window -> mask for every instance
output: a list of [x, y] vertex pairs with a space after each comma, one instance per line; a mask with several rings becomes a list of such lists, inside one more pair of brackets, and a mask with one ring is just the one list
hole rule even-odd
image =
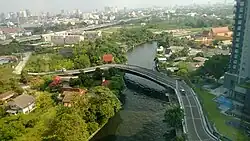
[[241, 26], [239, 26], [238, 25], [237, 30], [241, 30]]
[[244, 6], [245, 2], [244, 4], [244, 1], [241, 1], [240, 4], [240, 6]]
[[233, 65], [233, 69], [236, 69], [236, 65]]
[[235, 49], [235, 53], [238, 53], [239, 52], [238, 49]]
[[237, 60], [234, 60], [233, 63], [236, 64], [237, 64]]
[[241, 7], [239, 11], [242, 12], [244, 11], [243, 7]]
[[238, 20], [238, 23], [239, 25], [242, 24], [242, 20]]
[[241, 18], [239, 19], [243, 18], [243, 14], [239, 14], [238, 18]]
[[235, 46], [237, 48], [239, 48], [239, 43], [236, 43]]
[[237, 34], [238, 38], [240, 36], [240, 32], [237, 32], [236, 36]]

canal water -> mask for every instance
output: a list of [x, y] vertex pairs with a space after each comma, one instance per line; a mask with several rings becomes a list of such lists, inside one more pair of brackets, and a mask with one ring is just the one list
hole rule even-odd
[[[122, 110], [113, 117], [96, 135], [91, 141], [165, 141], [164, 135], [166, 132], [167, 128], [165, 123], [163, 123], [165, 109], [167, 104], [166, 99], [157, 97], [161, 94], [166, 92], [165, 88], [162, 87], [155, 83], [140, 77], [130, 74], [124, 74], [125, 82], [127, 86], [123, 92], [125, 96], [125, 101]], [[154, 69], [154, 60], [156, 53], [157, 44], [155, 42], [143, 44], [127, 53], [128, 60], [128, 64], [141, 66], [150, 69]]]

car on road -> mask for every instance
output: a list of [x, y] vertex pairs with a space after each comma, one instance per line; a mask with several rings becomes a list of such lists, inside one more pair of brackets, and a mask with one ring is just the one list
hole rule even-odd
[[185, 90], [184, 89], [180, 89], [181, 94], [185, 95]]

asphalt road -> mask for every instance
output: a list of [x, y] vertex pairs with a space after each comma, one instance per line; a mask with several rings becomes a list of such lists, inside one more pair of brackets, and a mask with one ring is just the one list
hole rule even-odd
[[183, 102], [186, 119], [185, 118], [186, 122], [185, 123], [188, 130], [187, 132], [188, 136], [188, 139], [191, 141], [214, 141], [214, 139], [207, 133], [205, 128], [206, 128], [203, 122], [201, 110], [200, 112], [198, 102], [196, 98], [196, 94], [191, 90], [192, 89], [182, 82], [178, 82], [177, 86], [179, 90], [182, 89], [183, 89], [185, 90], [185, 94], [180, 94], [182, 95], [181, 98]]

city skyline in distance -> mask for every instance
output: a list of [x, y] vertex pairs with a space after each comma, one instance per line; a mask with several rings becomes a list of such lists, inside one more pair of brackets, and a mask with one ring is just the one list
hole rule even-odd
[[[153, 0], [118, 0], [120, 1], [112, 0], [91, 0], [93, 1], [85, 0], [33, 0], [24, 0], [20, 1], [14, 0], [0, 0], [1, 5], [0, 6], [0, 12], [16, 12], [20, 10], [28, 9], [34, 12], [39, 12], [43, 11], [56, 13], [63, 9], [66, 10], [70, 11], [76, 9], [78, 9], [84, 12], [85, 12], [97, 9], [101, 10], [106, 6], [116, 6], [119, 8], [127, 7], [130, 8], [138, 8], [156, 6], [160, 6], [181, 5], [186, 5], [194, 3], [201, 4], [206, 4], [209, 2], [206, 0], [174, 0], [176, 1], [157, 0], [151, 1]], [[221, 2], [225, 2], [225, 0], [210, 0], [211, 3]], [[230, 2], [234, 0], [232, 0], [227, 0], [227, 2]]]

